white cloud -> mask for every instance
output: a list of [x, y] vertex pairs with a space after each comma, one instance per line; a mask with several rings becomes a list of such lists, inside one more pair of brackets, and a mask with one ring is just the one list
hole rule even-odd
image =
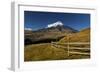
[[57, 22], [50, 24], [47, 25], [48, 28], [53, 27], [55, 27], [59, 25], [62, 26], [64, 24], [60, 21], [57, 21]]
[[25, 30], [27, 30], [31, 31], [33, 29], [29, 28], [25, 28]]

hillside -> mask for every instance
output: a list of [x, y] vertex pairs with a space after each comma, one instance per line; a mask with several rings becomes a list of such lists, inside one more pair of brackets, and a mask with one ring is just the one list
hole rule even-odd
[[67, 41], [72, 42], [90, 42], [90, 28], [85, 28], [87, 29], [84, 29], [79, 32], [72, 34], [70, 34], [63, 38], [59, 41], [60, 43], [69, 42]]

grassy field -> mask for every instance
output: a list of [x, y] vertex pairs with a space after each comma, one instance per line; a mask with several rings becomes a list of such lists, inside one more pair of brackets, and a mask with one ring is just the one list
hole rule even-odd
[[24, 57], [25, 55], [25, 61], [29, 61], [42, 60], [47, 60], [58, 59], [62, 59], [67, 58], [67, 54], [66, 56], [67, 52], [63, 49], [59, 49], [51, 46], [51, 44], [38, 44], [34, 45], [30, 45], [25, 47], [25, 52]]
[[[58, 47], [57, 47], [53, 45], [50, 43], [44, 43], [42, 44], [34, 44], [26, 46], [25, 47], [24, 54], [25, 52], [24, 57], [25, 55], [24, 60], [27, 61], [34, 61], [49, 60], [56, 60], [71, 59], [83, 59], [90, 58], [90, 49], [70, 49], [69, 52], [70, 50], [69, 55], [68, 57], [68, 50], [67, 46], [64, 46], [66, 48]], [[89, 53], [87, 54], [81, 54], [82, 53]], [[74, 52], [79, 52], [80, 54], [76, 53]], [[62, 46], [64, 45], [60, 45]]]

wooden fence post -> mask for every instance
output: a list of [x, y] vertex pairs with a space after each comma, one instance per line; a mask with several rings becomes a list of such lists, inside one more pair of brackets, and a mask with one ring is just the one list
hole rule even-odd
[[68, 50], [68, 57], [69, 55], [69, 33], [67, 38], [68, 40], [68, 48], [67, 46]]

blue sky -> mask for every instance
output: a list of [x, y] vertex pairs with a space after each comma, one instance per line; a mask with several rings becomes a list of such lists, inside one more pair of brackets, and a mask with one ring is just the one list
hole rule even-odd
[[27, 28], [31, 28], [32, 30], [36, 30], [47, 27], [48, 24], [51, 24], [55, 22], [60, 21], [66, 26], [69, 26], [77, 30], [79, 30], [90, 27], [90, 14], [86, 14], [72, 13], [64, 13], [50, 12], [38, 12], [34, 11], [36, 12], [32, 11], [24, 11], [24, 27]]

